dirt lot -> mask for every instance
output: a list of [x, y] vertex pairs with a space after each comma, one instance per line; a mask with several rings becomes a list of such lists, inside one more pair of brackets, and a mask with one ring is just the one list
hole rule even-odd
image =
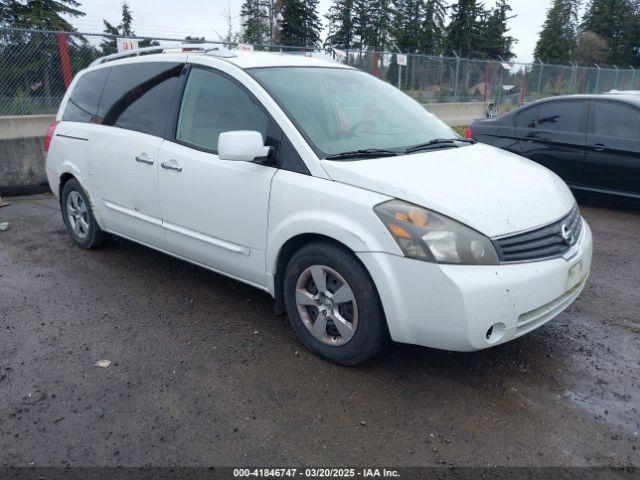
[[[12, 199], [12, 206], [0, 209], [0, 220], [11, 221], [11, 230], [0, 233], [0, 465], [323, 465], [330, 466], [353, 465], [640, 465], [640, 213], [586, 206], [581, 207], [595, 234], [593, 274], [584, 293], [569, 310], [538, 331], [509, 344], [479, 353], [458, 354], [396, 344], [383, 356], [356, 368], [341, 368], [317, 359], [299, 346], [286, 319], [272, 315], [270, 298], [257, 290], [124, 240], [116, 240], [101, 250], [86, 252], [73, 247], [64, 230], [55, 198], [43, 196]], [[92, 366], [102, 358], [114, 362], [106, 369]]]

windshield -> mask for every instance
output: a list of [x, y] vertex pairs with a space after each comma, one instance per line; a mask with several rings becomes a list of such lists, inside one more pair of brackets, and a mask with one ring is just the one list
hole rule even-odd
[[247, 70], [272, 96], [286, 112], [320, 158], [351, 151], [380, 149], [404, 152], [408, 147], [441, 138], [458, 138], [455, 132], [427, 111], [418, 103], [391, 85], [361, 71], [341, 68], [278, 67]]

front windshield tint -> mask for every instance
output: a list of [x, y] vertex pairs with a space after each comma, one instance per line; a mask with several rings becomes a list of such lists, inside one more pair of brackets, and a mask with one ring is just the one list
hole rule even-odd
[[427, 111], [418, 103], [391, 85], [361, 71], [338, 68], [279, 67], [248, 70], [250, 74], [272, 95], [305, 137], [320, 158], [349, 151], [369, 149], [382, 149], [402, 152], [408, 147], [439, 138], [457, 138], [455, 132]]

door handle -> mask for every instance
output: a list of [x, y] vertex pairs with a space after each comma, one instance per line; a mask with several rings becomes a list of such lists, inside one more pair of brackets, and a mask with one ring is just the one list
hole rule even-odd
[[168, 162], [162, 162], [161, 164], [162, 168], [175, 171], [180, 172], [182, 171], [182, 167], [180, 165]]
[[146, 156], [146, 154], [143, 154], [135, 157], [136, 162], [141, 163], [147, 164], [148, 165], [152, 165], [154, 164], [154, 160]]
[[594, 150], [600, 152], [604, 151], [606, 150], [606, 146], [604, 144], [598, 143], [596, 144], [594, 144]]

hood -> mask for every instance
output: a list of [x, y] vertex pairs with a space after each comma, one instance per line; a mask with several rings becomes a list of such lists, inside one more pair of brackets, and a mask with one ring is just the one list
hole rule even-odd
[[490, 237], [506, 235], [542, 226], [557, 220], [569, 213], [575, 202], [570, 190], [560, 178], [543, 166], [519, 156], [487, 145], [476, 144], [464, 147], [444, 149], [394, 157], [353, 161], [322, 161], [322, 165], [333, 180], [390, 196], [436, 211], [461, 222]]

